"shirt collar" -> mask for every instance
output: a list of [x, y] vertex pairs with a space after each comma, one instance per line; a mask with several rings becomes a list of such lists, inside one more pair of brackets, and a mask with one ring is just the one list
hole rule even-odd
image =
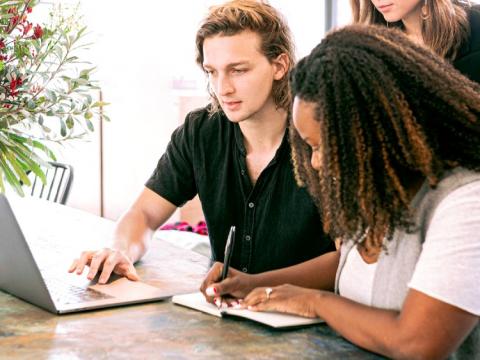
[[[246, 151], [243, 139], [243, 135], [239, 126], [237, 122], [233, 124], [234, 130], [234, 134], [236, 145], [238, 150], [242, 155], [242, 156], [246, 157]], [[287, 152], [289, 147], [288, 134], [288, 126], [287, 126], [281, 143], [271, 163], [275, 163], [279, 159]]]

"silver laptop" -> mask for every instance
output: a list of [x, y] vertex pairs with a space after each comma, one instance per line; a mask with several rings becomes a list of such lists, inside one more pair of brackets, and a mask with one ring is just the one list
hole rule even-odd
[[[140, 282], [134, 282], [122, 277], [114, 277], [105, 285], [96, 285], [96, 278], [92, 281], [87, 280], [85, 276], [78, 276], [67, 272], [68, 264], [73, 260], [74, 256], [61, 246], [62, 242], [54, 238], [55, 232], [48, 232], [48, 236], [42, 236], [42, 229], [24, 229], [22, 221], [18, 221], [7, 198], [0, 193], [0, 290], [4, 291], [35, 305], [57, 314], [61, 314], [115, 306], [160, 300], [171, 297], [173, 294], [159, 288]], [[69, 240], [67, 234], [63, 234], [63, 243]], [[82, 232], [82, 228], [76, 228], [71, 231]], [[29, 206], [27, 201], [22, 206]]]

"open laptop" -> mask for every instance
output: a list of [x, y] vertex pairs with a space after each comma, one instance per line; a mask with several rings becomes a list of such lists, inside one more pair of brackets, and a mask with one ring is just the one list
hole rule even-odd
[[[68, 234], [61, 234], [64, 230], [59, 226], [57, 231], [47, 231], [37, 227], [43, 221], [37, 221], [32, 230], [32, 224], [23, 225], [26, 221], [18, 221], [7, 198], [0, 193], [0, 290], [4, 291], [35, 305], [57, 314], [61, 314], [122, 305], [160, 300], [171, 297], [173, 294], [159, 288], [140, 282], [134, 282], [122, 277], [114, 276], [107, 285], [97, 285], [95, 280], [91, 281], [87, 280], [85, 275], [80, 276], [67, 273], [68, 265], [74, 258], [72, 251], [68, 252], [68, 246], [60, 246], [72, 240]], [[91, 224], [79, 224], [74, 228], [69, 224], [70, 232], [79, 232], [91, 230]], [[61, 224], [63, 220], [52, 214], [38, 213], [42, 207], [31, 213], [28, 218], [45, 216], [56, 217], [55, 221]], [[31, 203], [22, 202], [20, 208], [30, 207]], [[61, 241], [53, 237], [61, 235]], [[48, 232], [47, 237], [41, 235]]]

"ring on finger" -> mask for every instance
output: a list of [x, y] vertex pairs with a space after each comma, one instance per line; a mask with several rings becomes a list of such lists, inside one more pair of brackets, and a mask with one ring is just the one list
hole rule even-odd
[[270, 298], [270, 296], [273, 290], [273, 289], [269, 287], [265, 289], [266, 296], [266, 300], [269, 300]]

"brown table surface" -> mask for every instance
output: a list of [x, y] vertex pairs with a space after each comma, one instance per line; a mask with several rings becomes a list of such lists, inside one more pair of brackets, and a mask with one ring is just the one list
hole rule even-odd
[[[380, 357], [360, 349], [337, 335], [325, 324], [291, 330], [275, 330], [263, 325], [243, 319], [233, 318], [218, 318], [172, 304], [169, 300], [153, 303], [127, 306], [66, 315], [55, 315], [0, 291], [0, 359], [118, 359], [189, 359], [193, 358], [264, 359], [280, 358], [289, 359], [303, 358], [308, 359], [375, 359]], [[156, 239], [151, 245], [149, 252], [137, 266], [140, 276], [145, 282], [159, 286], [173, 286], [180, 293], [196, 291], [210, 262], [206, 257]]]

